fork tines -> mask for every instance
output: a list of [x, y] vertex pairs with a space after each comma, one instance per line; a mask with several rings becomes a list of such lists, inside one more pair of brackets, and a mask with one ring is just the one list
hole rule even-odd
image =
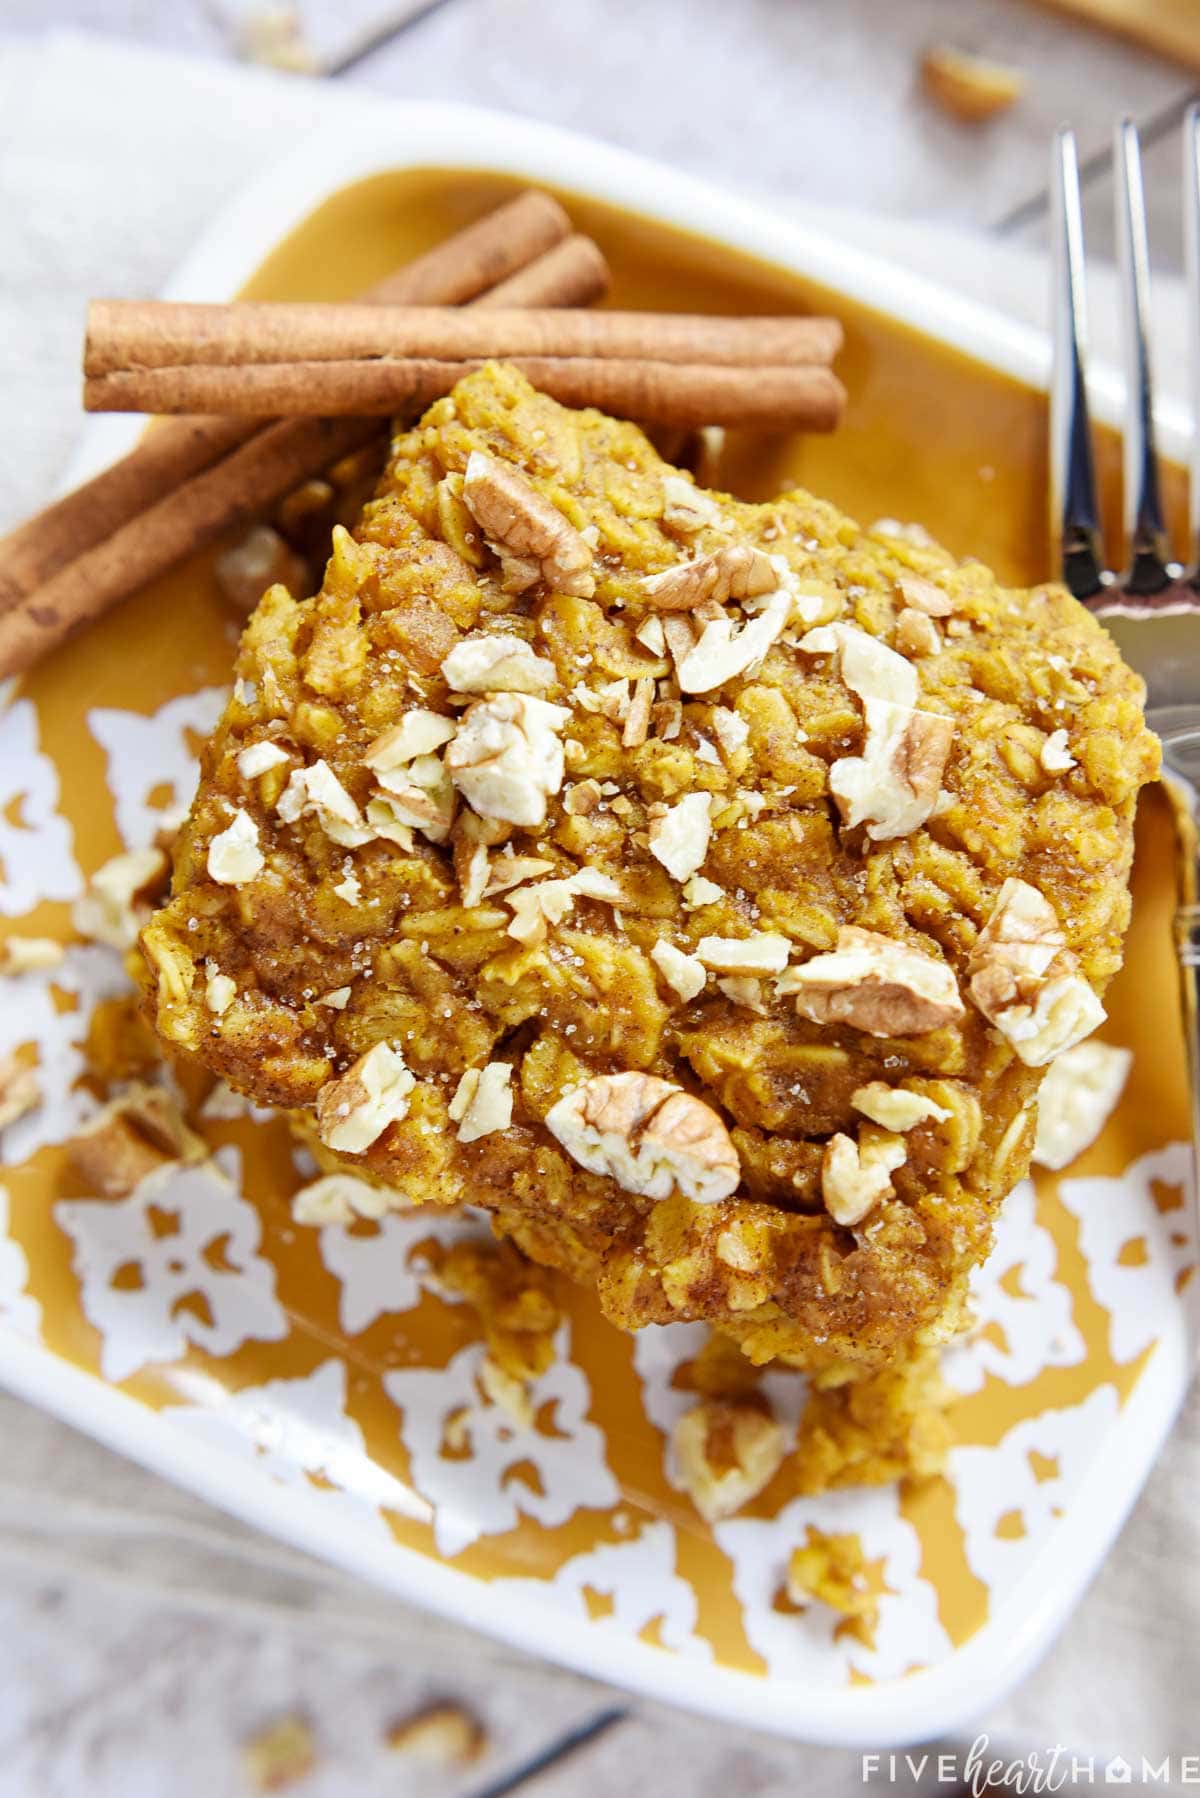
[[[1063, 129], [1054, 139], [1051, 180], [1054, 275], [1053, 368], [1050, 397], [1050, 525], [1058, 571], [1074, 595], [1095, 609], [1154, 610], [1171, 601], [1168, 590], [1183, 579], [1194, 583], [1200, 556], [1200, 433], [1193, 431], [1190, 500], [1191, 543], [1187, 570], [1171, 558], [1164, 516], [1155, 435], [1150, 330], [1148, 242], [1138, 132], [1130, 119], [1117, 126], [1114, 159], [1118, 261], [1126, 400], [1123, 448], [1123, 514], [1125, 551], [1117, 572], [1105, 566], [1086, 391], [1086, 289], [1079, 177], [1074, 133]], [[1184, 214], [1194, 418], [1200, 419], [1200, 107], [1192, 106], [1184, 121]]]

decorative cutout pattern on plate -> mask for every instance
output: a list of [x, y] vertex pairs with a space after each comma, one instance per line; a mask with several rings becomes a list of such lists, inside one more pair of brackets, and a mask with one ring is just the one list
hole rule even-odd
[[218, 1390], [207, 1402], [168, 1407], [165, 1414], [191, 1435], [214, 1449], [260, 1467], [286, 1487], [319, 1491], [338, 1516], [333, 1526], [366, 1530], [385, 1547], [392, 1539], [380, 1511], [386, 1509], [427, 1521], [430, 1507], [415, 1499], [411, 1489], [377, 1466], [368, 1456], [362, 1430], [346, 1412], [347, 1370], [343, 1362], [331, 1358], [305, 1377], [275, 1380], [233, 1392]]
[[95, 1005], [104, 998], [129, 991], [129, 982], [115, 953], [103, 947], [78, 945], [69, 947], [61, 964], [51, 969], [32, 972], [0, 981], [0, 1059], [15, 1051], [33, 1049], [43, 1103], [0, 1134], [0, 1164], [19, 1166], [45, 1145], [63, 1143], [98, 1109], [94, 1096], [78, 1084], [86, 1069], [82, 1050]]
[[989, 1375], [1016, 1386], [1027, 1385], [1044, 1367], [1076, 1365], [1086, 1357], [1086, 1346], [1074, 1322], [1071, 1290], [1055, 1277], [1057, 1253], [1051, 1233], [1036, 1220], [1036, 1197], [1033, 1183], [1026, 1179], [1009, 1196], [997, 1224], [995, 1245], [987, 1262], [973, 1273], [971, 1289], [975, 1322], [968, 1339], [951, 1347], [943, 1358], [943, 1373], [949, 1384], [963, 1394], [980, 1391]]
[[566, 1327], [557, 1336], [557, 1357], [549, 1370], [531, 1385], [530, 1400], [535, 1419], [533, 1427], [522, 1428], [503, 1407], [489, 1401], [478, 1379], [483, 1347], [469, 1344], [442, 1369], [412, 1369], [384, 1376], [385, 1389], [403, 1414], [402, 1432], [417, 1490], [433, 1507], [437, 1551], [453, 1557], [481, 1537], [507, 1533], [525, 1515], [548, 1527], [564, 1523], [580, 1508], [605, 1509], [618, 1502], [619, 1490], [608, 1463], [603, 1433], [588, 1419], [590, 1392], [585, 1375], [570, 1359]]
[[82, 892], [82, 879], [74, 856], [71, 826], [59, 810], [59, 777], [54, 762], [39, 749], [37, 715], [31, 701], [19, 698], [0, 711], [0, 914], [16, 918], [31, 911], [42, 900], [70, 900]]
[[87, 713], [87, 728], [106, 754], [108, 783], [114, 799], [115, 821], [126, 850], [147, 848], [172, 816], [178, 817], [191, 803], [197, 780], [197, 748], [217, 723], [228, 697], [228, 687], [212, 687], [168, 701], [149, 717], [128, 709], [97, 707]]
[[287, 1316], [275, 1297], [275, 1269], [259, 1253], [260, 1216], [238, 1191], [238, 1152], [225, 1148], [213, 1160], [191, 1168], [170, 1165], [147, 1176], [126, 1199], [65, 1201], [55, 1207], [55, 1219], [72, 1239], [83, 1313], [102, 1335], [101, 1370], [105, 1378], [119, 1383], [146, 1365], [179, 1359], [191, 1343], [214, 1356], [227, 1356], [249, 1340], [278, 1341], [289, 1333]]
[[23, 1336], [37, 1338], [40, 1332], [41, 1307], [38, 1301], [27, 1289], [29, 1273], [28, 1261], [20, 1245], [8, 1235], [9, 1197], [6, 1187], [0, 1186], [0, 1324]]

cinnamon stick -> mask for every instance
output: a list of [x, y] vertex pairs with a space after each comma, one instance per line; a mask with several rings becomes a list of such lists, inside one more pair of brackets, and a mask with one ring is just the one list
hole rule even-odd
[[[372, 286], [360, 298], [367, 304], [415, 306], [464, 304], [484, 294], [549, 252], [572, 233], [572, 222], [563, 207], [548, 194], [532, 189], [501, 205]], [[539, 298], [538, 304], [553, 303]]]
[[83, 372], [91, 380], [160, 370], [210, 367], [246, 371], [268, 365], [338, 362], [556, 358], [573, 357], [722, 366], [829, 365], [842, 344], [842, 328], [835, 319], [800, 317], [734, 317], [617, 311], [493, 308], [473, 315], [460, 309], [291, 303], [218, 305], [132, 301], [94, 301], [89, 308]]
[[[0, 679], [25, 671], [76, 630], [166, 570], [239, 524], [247, 523], [299, 483], [370, 440], [379, 430], [377, 418], [287, 418], [261, 428], [223, 459], [168, 492], [36, 587], [0, 619]], [[536, 258], [517, 275], [534, 304], [577, 303], [596, 292], [599, 254], [589, 240], [571, 237]], [[486, 305], [485, 293], [472, 303]]]
[[[714, 425], [831, 430], [838, 422], [845, 400], [844, 388], [829, 368], [822, 366], [729, 366], [588, 357], [507, 357], [541, 390], [570, 406], [590, 406], [648, 423], [677, 426]], [[313, 361], [224, 367], [205, 365], [122, 371], [93, 377], [84, 384], [84, 406], [90, 411], [217, 412], [290, 415], [378, 416], [421, 409], [483, 363], [474, 358], [462, 361], [432, 360]]]
[[225, 531], [247, 523], [295, 484], [366, 442], [378, 427], [362, 418], [285, 420], [260, 431], [226, 457], [159, 501], [35, 590], [0, 620], [0, 677], [26, 669], [70, 633]]
[[[211, 466], [260, 427], [248, 419], [189, 417], [163, 422], [124, 458], [0, 538], [0, 615], [76, 558], [114, 533], [198, 471]], [[548, 195], [531, 190], [506, 203], [389, 276], [361, 296], [361, 303], [395, 305], [456, 304], [529, 275], [539, 305], [584, 304], [604, 288], [607, 270], [593, 244], [570, 233], [570, 221], [561, 206]], [[567, 256], [556, 256], [540, 278], [532, 266], [568, 243], [576, 246]], [[520, 288], [511, 288], [503, 304], [524, 304]]]
[[255, 432], [257, 422], [243, 418], [174, 418], [148, 431], [136, 449], [17, 527], [0, 541], [0, 615], [7, 611], [52, 574], [146, 509], [147, 504], [219, 459]]
[[603, 255], [596, 244], [585, 235], [574, 233], [478, 297], [474, 303], [476, 308], [543, 306], [587, 306], [604, 295], [609, 285], [610, 271]]

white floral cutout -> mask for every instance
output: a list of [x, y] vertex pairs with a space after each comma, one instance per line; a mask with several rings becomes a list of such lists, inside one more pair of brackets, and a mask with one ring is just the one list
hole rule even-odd
[[[961, 1395], [978, 1392], [989, 1375], [1018, 1386], [1032, 1382], [1044, 1368], [1080, 1364], [1086, 1357], [1086, 1344], [1074, 1322], [1071, 1291], [1056, 1276], [1057, 1250], [1050, 1232], [1036, 1221], [1036, 1193], [1032, 1181], [1023, 1181], [1005, 1201], [997, 1220], [994, 1245], [986, 1262], [971, 1274], [971, 1302], [976, 1324], [968, 1336], [950, 1346], [941, 1360], [945, 1380]], [[1002, 1342], [984, 1333], [989, 1325], [1001, 1334]]]
[[29, 1271], [28, 1260], [21, 1245], [9, 1235], [9, 1194], [4, 1186], [0, 1184], [0, 1325], [26, 1337], [39, 1338], [41, 1323], [41, 1305], [26, 1289]]
[[[1136, 1159], [1119, 1177], [1100, 1176], [1059, 1180], [1059, 1197], [1080, 1223], [1080, 1247], [1086, 1261], [1089, 1286], [1097, 1302], [1110, 1314], [1110, 1348], [1114, 1360], [1123, 1365], [1136, 1359], [1161, 1336], [1164, 1317], [1177, 1305], [1177, 1284], [1197, 1262], [1196, 1209], [1192, 1185], [1192, 1153], [1189, 1145], [1174, 1144]], [[1161, 1210], [1155, 1192], [1169, 1208]]]
[[[119, 708], [95, 707], [87, 713], [87, 727], [106, 753], [108, 785], [113, 796], [116, 825], [127, 850], [149, 847], [167, 818], [186, 810], [194, 796], [198, 775], [198, 761], [186, 733], [206, 738], [218, 722], [228, 698], [228, 688], [207, 688], [168, 701], [150, 715]], [[151, 795], [158, 797], [160, 803], [151, 804]]]
[[[501, 1579], [491, 1587], [523, 1606], [545, 1604], [603, 1632], [632, 1640], [653, 1623], [660, 1645], [690, 1659], [712, 1662], [712, 1644], [697, 1634], [698, 1604], [694, 1587], [676, 1572], [676, 1537], [674, 1528], [663, 1520], [645, 1520], [630, 1539], [601, 1545], [566, 1561], [551, 1579]], [[595, 1615], [587, 1600], [589, 1592], [611, 1602], [607, 1614]]]
[[672, 1386], [672, 1378], [679, 1367], [696, 1356], [711, 1332], [704, 1323], [678, 1323], [663, 1325], [650, 1325], [636, 1332], [633, 1338], [633, 1362], [641, 1382], [643, 1409], [646, 1416], [668, 1439], [676, 1422], [696, 1401], [696, 1394]]
[[57, 809], [60, 791], [58, 772], [52, 760], [39, 750], [38, 716], [31, 700], [21, 698], [0, 711], [0, 914], [19, 918], [44, 900], [72, 900], [83, 890], [83, 880], [74, 855], [72, 826]]
[[384, 1508], [427, 1523], [431, 1508], [368, 1456], [361, 1428], [346, 1412], [347, 1370], [344, 1362], [330, 1358], [307, 1376], [277, 1379], [231, 1393], [213, 1380], [203, 1380], [195, 1403], [166, 1407], [164, 1414], [178, 1428], [217, 1451], [230, 1454], [270, 1475], [285, 1487], [316, 1492], [330, 1509], [343, 1513], [346, 1526], [378, 1536], [381, 1545], [395, 1541], [379, 1511]]
[[102, 1337], [101, 1368], [104, 1378], [121, 1382], [144, 1366], [178, 1359], [191, 1343], [214, 1355], [228, 1355], [249, 1339], [279, 1341], [289, 1333], [288, 1317], [275, 1297], [275, 1267], [257, 1252], [261, 1235], [259, 1213], [238, 1192], [240, 1161], [236, 1151], [223, 1148], [215, 1159], [189, 1168], [173, 1164], [151, 1174], [124, 1200], [63, 1201], [54, 1206], [54, 1218], [74, 1243], [73, 1263], [84, 1313]]
[[[413, 1484], [434, 1508], [435, 1539], [440, 1555], [454, 1556], [481, 1537], [513, 1529], [523, 1514], [551, 1527], [564, 1523], [578, 1508], [606, 1508], [617, 1502], [619, 1490], [607, 1462], [605, 1436], [587, 1417], [591, 1391], [583, 1371], [568, 1359], [568, 1332], [565, 1326], [557, 1333], [555, 1362], [529, 1388], [535, 1416], [553, 1399], [552, 1434], [538, 1427], [519, 1429], [507, 1411], [486, 1401], [476, 1380], [485, 1349], [473, 1343], [460, 1350], [443, 1369], [403, 1369], [384, 1376], [387, 1394], [402, 1412], [401, 1434], [409, 1455]], [[521, 1464], [533, 1465], [538, 1491], [520, 1473]], [[460, 1438], [466, 1451], [461, 1454], [443, 1452]]]
[[[714, 1537], [733, 1565], [733, 1586], [741, 1605], [746, 1636], [774, 1676], [832, 1687], [844, 1685], [852, 1668], [877, 1680], [897, 1679], [915, 1665], [930, 1665], [950, 1654], [953, 1646], [939, 1619], [937, 1591], [920, 1573], [922, 1550], [916, 1530], [900, 1513], [896, 1486], [841, 1490], [791, 1501], [772, 1519], [732, 1519], [714, 1526]], [[828, 1534], [858, 1533], [867, 1562], [882, 1560], [883, 1591], [873, 1648], [838, 1627], [841, 1618], [828, 1607], [815, 1601], [799, 1613], [775, 1609], [775, 1600], [783, 1587], [791, 1551], [806, 1541], [809, 1526]]]
[[1043, 1549], [1085, 1477], [1098, 1449], [1116, 1422], [1120, 1407], [1115, 1387], [1106, 1384], [1093, 1390], [1079, 1405], [1040, 1413], [1013, 1426], [995, 1447], [959, 1446], [950, 1451], [949, 1476], [955, 1490], [956, 1515], [963, 1532], [965, 1555], [973, 1573], [988, 1586], [995, 1601], [1011, 1590], [1034, 1557]]
[[445, 1246], [482, 1233], [478, 1213], [447, 1212], [431, 1205], [409, 1211], [388, 1213], [372, 1228], [331, 1225], [320, 1228], [320, 1255], [327, 1270], [340, 1282], [339, 1325], [348, 1336], [360, 1333], [382, 1317], [412, 1309], [419, 1302], [428, 1271], [413, 1255], [419, 1244], [432, 1239]]
[[130, 984], [117, 955], [102, 946], [70, 946], [60, 965], [0, 979], [0, 1057], [32, 1044], [36, 1050], [36, 1075], [43, 1102], [0, 1134], [0, 1164], [21, 1165], [45, 1145], [65, 1142], [97, 1109], [96, 1099], [76, 1085], [86, 1068], [82, 1049], [94, 1008], [101, 999], [129, 991]]

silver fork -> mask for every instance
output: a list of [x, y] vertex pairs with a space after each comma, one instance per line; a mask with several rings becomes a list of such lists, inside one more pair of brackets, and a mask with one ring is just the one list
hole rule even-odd
[[1116, 572], [1106, 564], [1101, 537], [1086, 389], [1086, 309], [1081, 204], [1074, 134], [1064, 129], [1055, 136], [1051, 184], [1054, 274], [1053, 365], [1050, 399], [1050, 523], [1058, 573], [1077, 598], [1102, 618], [1128, 661], [1147, 682], [1147, 720], [1163, 743], [1164, 774], [1174, 805], [1180, 837], [1180, 902], [1175, 923], [1190, 1066], [1194, 1141], [1200, 1146], [1200, 727], [1200, 107], [1191, 108], [1184, 122], [1184, 206], [1193, 419], [1190, 460], [1190, 540], [1186, 562], [1172, 560], [1164, 519], [1155, 432], [1149, 326], [1148, 250], [1139, 143], [1136, 128], [1128, 119], [1117, 128], [1114, 165], [1126, 400], [1123, 446], [1124, 556]]

